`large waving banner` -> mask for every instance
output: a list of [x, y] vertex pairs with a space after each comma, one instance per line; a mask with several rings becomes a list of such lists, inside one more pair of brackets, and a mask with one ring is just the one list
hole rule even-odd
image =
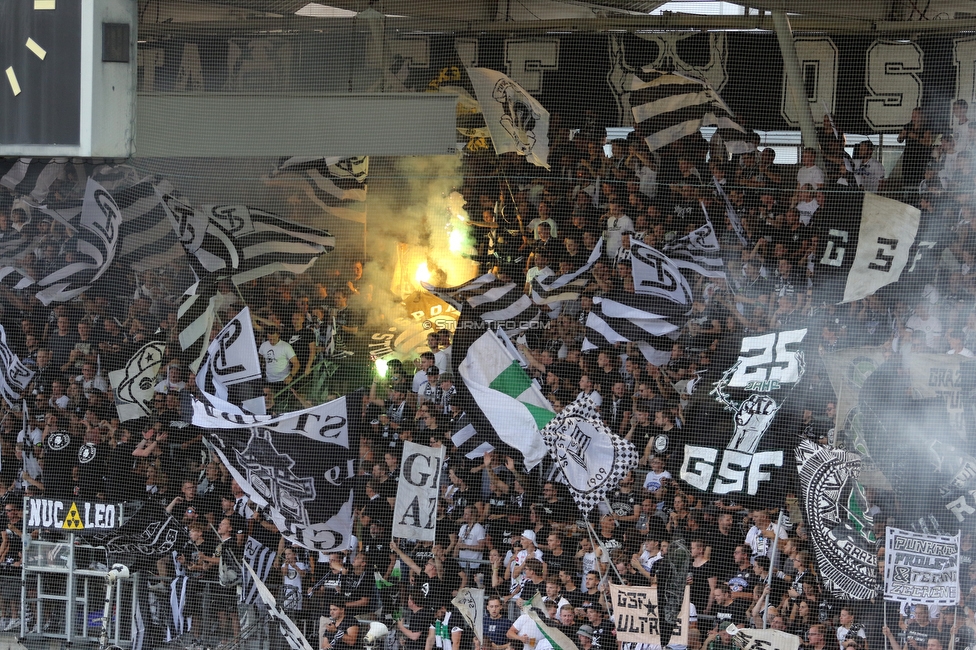
[[198, 401], [194, 402], [193, 424], [206, 430], [206, 440], [250, 499], [267, 510], [266, 514], [286, 539], [307, 548], [326, 552], [345, 547], [352, 533], [354, 461], [358, 452], [358, 442], [353, 441], [360, 412], [356, 407], [347, 411], [347, 402], [359, 406], [362, 396], [357, 393], [315, 407], [278, 416], [243, 415], [224, 411]]
[[684, 456], [679, 475], [681, 480], [701, 492], [712, 495], [728, 495], [739, 503], [769, 507], [781, 505], [793, 467], [792, 449], [794, 444], [790, 419], [779, 415], [792, 391], [805, 375], [805, 353], [801, 346], [808, 330], [802, 329], [743, 338], [738, 358], [715, 385], [710, 395], [702, 397], [692, 406], [699, 411], [696, 417], [711, 424], [705, 431], [697, 432], [694, 440], [684, 445]]
[[801, 642], [800, 637], [786, 632], [772, 629], [741, 629], [731, 624], [726, 630], [733, 638], [734, 646], [743, 650], [767, 650], [772, 647], [778, 650], [799, 650]]
[[155, 379], [161, 367], [166, 347], [165, 342], [151, 341], [138, 350], [123, 368], [110, 371], [108, 377], [114, 390], [115, 402], [120, 421], [125, 421], [151, 415], [153, 397], [155, 393]]
[[[661, 627], [663, 620], [659, 607], [657, 587], [639, 587], [610, 584], [613, 616], [617, 640], [627, 643], [661, 644]], [[672, 631], [669, 643], [677, 645], [686, 645], [690, 610], [690, 590], [686, 587], [684, 599], [678, 620]]]
[[943, 606], [954, 605], [960, 602], [959, 568], [960, 552], [960, 536], [934, 536], [888, 527], [886, 533], [885, 558], [885, 600]]
[[445, 447], [432, 448], [405, 440], [395, 504], [392, 532], [394, 537], [433, 541], [437, 519], [437, 507], [441, 470], [444, 460]]

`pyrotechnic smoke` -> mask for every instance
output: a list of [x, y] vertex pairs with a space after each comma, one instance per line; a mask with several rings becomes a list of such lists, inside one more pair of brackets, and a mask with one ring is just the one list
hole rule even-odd
[[474, 276], [477, 267], [462, 254], [470, 249], [466, 213], [463, 209], [463, 199], [457, 191], [461, 186], [460, 160], [450, 156], [385, 159], [379, 169], [371, 163], [368, 210], [366, 279], [374, 286], [374, 298], [371, 319], [382, 319], [389, 323], [406, 314], [400, 304], [405, 294], [419, 289], [419, 280], [440, 286], [450, 286], [462, 283]]

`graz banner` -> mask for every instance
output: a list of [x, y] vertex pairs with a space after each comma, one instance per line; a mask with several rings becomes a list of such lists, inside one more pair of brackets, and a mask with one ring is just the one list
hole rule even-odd
[[72, 500], [66, 500], [43, 498], [30, 498], [26, 500], [25, 519], [27, 528], [37, 528], [52, 529], [73, 532], [114, 530], [119, 526], [122, 506], [118, 504]]
[[404, 445], [399, 484], [394, 508], [393, 537], [433, 541], [437, 518], [438, 489], [445, 451], [444, 447], [433, 448], [406, 441]]
[[873, 598], [878, 592], [876, 545], [863, 487], [858, 481], [861, 465], [861, 457], [852, 453], [815, 444], [809, 440], [802, 440], [795, 448], [796, 463], [801, 490], [804, 519], [813, 545], [821, 578], [827, 591], [837, 598], [861, 600]]
[[[660, 625], [662, 621], [658, 605], [658, 587], [636, 587], [610, 584], [614, 624], [616, 629], [616, 636], [618, 641], [649, 644], [661, 644], [661, 633]], [[670, 644], [686, 645], [689, 621], [690, 601], [690, 590], [686, 587], [685, 593], [679, 617], [672, 631]]]
[[925, 535], [888, 526], [886, 535], [885, 558], [885, 600], [932, 605], [954, 605], [960, 603], [959, 570], [960, 550], [959, 537]]
[[732, 637], [732, 642], [735, 647], [744, 650], [767, 650], [771, 649], [782, 650], [800, 650], [800, 640], [798, 636], [774, 629], [741, 629], [732, 624], [726, 630]]

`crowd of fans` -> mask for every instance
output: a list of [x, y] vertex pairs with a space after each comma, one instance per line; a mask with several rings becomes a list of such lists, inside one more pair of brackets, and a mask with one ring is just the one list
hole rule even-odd
[[[24, 544], [56, 534], [23, 528], [21, 502], [26, 494], [109, 501], [156, 500], [189, 528], [191, 544], [141, 567], [163, 591], [175, 576], [213, 584], [213, 630], [198, 615], [188, 636], [228, 640], [239, 633], [233, 589], [218, 586], [222, 553], [241, 559], [248, 537], [277, 552], [268, 582], [320, 650], [359, 647], [370, 619], [384, 621], [405, 650], [545, 649], [550, 643], [522, 610], [538, 592], [547, 617], [583, 649], [616, 647], [608, 583], [655, 584], [655, 567], [676, 539], [690, 548], [692, 619], [688, 648], [732, 648], [727, 624], [773, 628], [798, 634], [807, 648], [865, 648], [960, 649], [974, 644], [973, 613], [966, 605], [973, 582], [971, 535], [963, 531], [963, 603], [954, 608], [888, 608], [881, 602], [843, 602], [823, 593], [807, 531], [793, 495], [784, 495], [788, 516], [778, 524], [778, 511], [747, 510], [730, 499], [705, 498], [676, 480], [683, 444], [709, 423], [688, 420], [685, 410], [697, 379], [716, 380], [736, 355], [742, 335], [807, 326], [811, 382], [797, 434], [834, 446], [846, 443], [835, 427], [836, 398], [817, 355], [862, 344], [970, 356], [976, 348], [976, 235], [968, 187], [973, 177], [966, 103], [956, 103], [953, 133], [934, 134], [919, 110], [899, 136], [906, 146], [895, 180], [887, 179], [870, 141], [849, 143], [827, 118], [817, 147], [804, 148], [799, 166], [776, 165], [774, 150], [759, 145], [730, 157], [721, 143], [692, 135], [652, 154], [636, 134], [607, 144], [601, 129], [571, 133], [554, 117], [549, 172], [527, 166], [523, 159], [474, 154], [466, 159], [463, 192], [473, 219], [474, 257], [485, 270], [525, 283], [579, 269], [602, 236], [605, 247], [578, 299], [546, 307], [548, 322], [517, 338], [529, 372], [557, 412], [582, 394], [594, 401], [608, 427], [637, 445], [641, 462], [598, 509], [583, 518], [562, 482], [495, 453], [473, 460], [459, 455], [450, 438], [459, 419], [450, 330], [432, 331], [420, 359], [391, 362], [385, 378], [372, 373], [364, 342], [373, 296], [359, 260], [322, 278], [263, 278], [238, 288], [222, 283], [216, 300], [220, 323], [250, 306], [266, 368], [268, 412], [283, 412], [333, 398], [372, 381], [364, 399], [354, 539], [344, 551], [322, 555], [287, 543], [202, 443], [202, 433], [190, 424], [195, 378], [178, 360], [177, 299], [189, 274], [179, 263], [142, 273], [132, 290], [44, 306], [29, 294], [0, 285], [0, 317], [9, 347], [36, 373], [25, 397], [26, 412], [7, 406], [0, 424], [2, 527], [0, 613], [8, 629], [20, 629], [19, 577]], [[593, 297], [633, 291], [628, 243], [632, 237], [658, 248], [704, 224], [706, 209], [719, 233], [728, 280], [697, 278], [692, 313], [663, 366], [650, 363], [631, 345], [581, 352]], [[919, 279], [853, 303], [835, 306], [818, 301], [819, 214], [840, 192], [883, 191], [921, 207], [924, 231], [936, 234], [938, 257]], [[402, 448], [405, 440], [447, 448], [434, 543], [390, 537]], [[170, 358], [156, 382], [152, 417], [119, 423], [107, 375], [153, 337], [166, 341]], [[452, 595], [465, 585], [486, 589], [483, 643], [451, 604]], [[0, 199], [0, 236], [20, 237], [25, 203]], [[877, 536], [881, 541], [891, 502], [879, 497], [872, 503]], [[68, 432], [72, 454], [51, 455], [46, 442], [56, 432]], [[727, 196], [750, 242], [744, 245], [725, 217]], [[188, 613], [203, 611], [198, 598]]]

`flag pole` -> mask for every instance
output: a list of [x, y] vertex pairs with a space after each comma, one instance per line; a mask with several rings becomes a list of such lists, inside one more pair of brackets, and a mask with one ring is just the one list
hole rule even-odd
[[[782, 507], [779, 511], [776, 527], [774, 530], [773, 544], [770, 556], [770, 564], [767, 577], [767, 586], [771, 592], [771, 585], [776, 559], [778, 548], [779, 531], [782, 530], [784, 515]], [[765, 596], [765, 605], [763, 609], [763, 629], [767, 629], [768, 623], [769, 592]]]

